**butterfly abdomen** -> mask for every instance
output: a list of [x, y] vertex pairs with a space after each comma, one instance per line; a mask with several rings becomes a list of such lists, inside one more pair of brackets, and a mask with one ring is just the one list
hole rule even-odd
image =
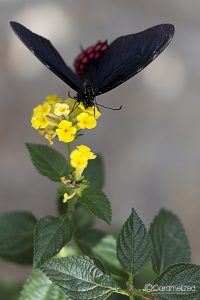
[[103, 53], [108, 47], [107, 41], [103, 42], [101, 42], [99, 41], [95, 46], [91, 46], [89, 47], [85, 50], [80, 53], [76, 58], [74, 63], [74, 67], [77, 75], [80, 77], [82, 77], [87, 67], [91, 61], [94, 61], [98, 59], [102, 56]]

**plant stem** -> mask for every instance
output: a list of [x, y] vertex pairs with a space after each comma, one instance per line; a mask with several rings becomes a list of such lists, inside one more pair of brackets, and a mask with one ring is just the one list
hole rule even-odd
[[66, 215], [69, 220], [71, 221], [74, 213], [75, 208], [77, 201], [77, 197], [73, 197], [75, 198], [70, 199], [68, 203], [67, 215]]
[[69, 174], [71, 171], [70, 160], [71, 148], [71, 144], [69, 143], [67, 143], [67, 154], [69, 169]]
[[130, 273], [129, 278], [127, 284], [128, 289], [129, 293], [129, 299], [131, 300], [135, 300], [134, 289], [133, 285], [134, 281], [133, 275], [131, 274]]
[[138, 289], [136, 292], [136, 296], [141, 297], [142, 297], [142, 299], [150, 300], [154, 300], [155, 299], [153, 295], [148, 292], [146, 292], [142, 290]]

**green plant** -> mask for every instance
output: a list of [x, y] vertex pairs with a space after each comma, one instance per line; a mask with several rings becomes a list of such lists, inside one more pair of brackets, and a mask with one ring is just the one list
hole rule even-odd
[[[200, 299], [200, 267], [195, 265], [191, 264], [189, 244], [183, 227], [177, 216], [166, 210], [162, 209], [155, 218], [148, 230], [133, 208], [117, 236], [98, 230], [94, 228], [94, 216], [110, 225], [112, 213], [111, 204], [102, 189], [104, 181], [104, 170], [103, 161], [100, 155], [95, 155], [90, 148], [82, 144], [71, 150], [71, 143], [82, 135], [82, 129], [93, 129], [96, 125], [96, 120], [101, 116], [96, 108], [85, 109], [81, 104], [75, 111], [73, 108], [74, 104], [72, 99], [64, 100], [53, 95], [47, 97], [45, 103], [35, 108], [32, 119], [32, 126], [40, 132], [52, 144], [55, 137], [67, 144], [67, 158], [49, 146], [36, 144], [26, 144], [34, 165], [40, 174], [59, 184], [57, 192], [58, 216], [46, 216], [39, 220], [28, 212], [13, 212], [0, 214], [0, 256], [4, 259], [21, 264], [33, 264], [33, 271], [22, 288], [19, 300], [43, 300], [96, 299], [101, 300], [108, 299], [161, 299], [165, 300], [194, 299]], [[145, 279], [148, 272], [152, 274], [151, 278]], [[141, 286], [141, 273], [143, 286]], [[152, 267], [147, 263], [152, 262]], [[145, 267], [147, 271], [143, 274]]]

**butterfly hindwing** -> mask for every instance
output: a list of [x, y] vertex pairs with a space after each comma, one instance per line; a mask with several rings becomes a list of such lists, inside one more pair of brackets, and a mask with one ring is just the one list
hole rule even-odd
[[37, 58], [47, 67], [73, 89], [77, 92], [80, 88], [81, 82], [77, 76], [73, 72], [65, 63], [61, 56], [48, 39], [42, 37], [34, 33], [22, 25], [16, 22], [10, 22], [11, 27], [20, 39]]
[[91, 66], [90, 75], [96, 95], [98, 95], [109, 91], [121, 84], [136, 74], [143, 69], [162, 52], [171, 40], [174, 34], [174, 26], [170, 24], [161, 24], [138, 33], [120, 37], [113, 41], [105, 52], [105, 54], [99, 59], [98, 63]]

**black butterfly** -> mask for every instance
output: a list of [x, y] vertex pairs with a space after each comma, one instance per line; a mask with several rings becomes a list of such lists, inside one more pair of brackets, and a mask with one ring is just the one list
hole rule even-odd
[[77, 92], [76, 99], [78, 103], [83, 102], [85, 108], [97, 105], [95, 97], [111, 90], [135, 75], [155, 59], [165, 48], [169, 43], [174, 35], [175, 29], [173, 25], [169, 24], [163, 24], [152, 27], [144, 31], [138, 33], [120, 37], [115, 40], [109, 45], [105, 42], [99, 42], [94, 46], [88, 48], [82, 51], [80, 55], [75, 60], [75, 73], [65, 64], [63, 59], [54, 47], [49, 40], [32, 32], [22, 25], [16, 22], [10, 22], [11, 27], [20, 39], [39, 60], [48, 68], [59, 77], [73, 89]]

